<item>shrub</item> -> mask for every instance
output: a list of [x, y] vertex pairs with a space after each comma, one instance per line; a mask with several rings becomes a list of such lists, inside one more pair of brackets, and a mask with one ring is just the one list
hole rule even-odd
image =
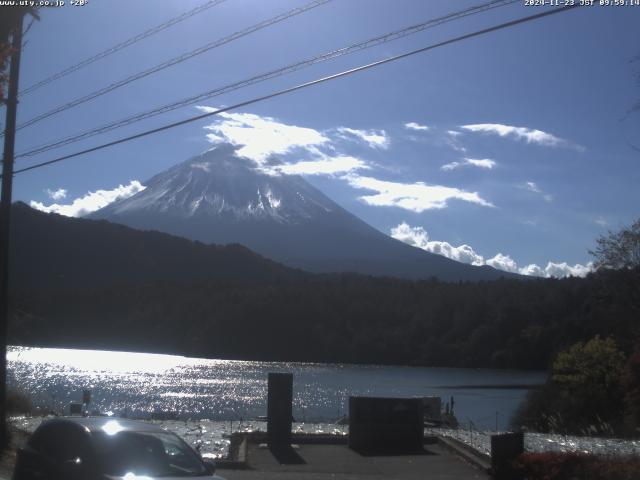
[[578, 342], [567, 350], [558, 354], [552, 366], [551, 377], [541, 388], [530, 393], [526, 400], [516, 413], [512, 422], [515, 427], [524, 427], [538, 431], [587, 435], [614, 435], [623, 433], [624, 403], [624, 390], [621, 379], [625, 361], [624, 353], [618, 349], [615, 341], [610, 338], [603, 339], [597, 336], [587, 342]]
[[625, 392], [625, 402], [627, 417], [627, 426], [629, 430], [628, 434], [633, 435], [640, 433], [640, 338], [636, 342], [634, 353], [628, 359], [622, 374], [622, 382]]

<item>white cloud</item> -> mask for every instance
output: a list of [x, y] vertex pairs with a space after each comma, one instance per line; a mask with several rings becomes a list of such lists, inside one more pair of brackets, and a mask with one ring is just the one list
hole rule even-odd
[[66, 189], [60, 188], [56, 190], [47, 189], [44, 191], [46, 192], [50, 199], [57, 201], [66, 198], [68, 192]]
[[467, 149], [461, 143], [458, 139], [458, 137], [463, 134], [459, 131], [451, 130], [446, 131], [446, 136], [444, 136], [444, 142], [450, 147], [459, 152], [467, 153]]
[[553, 277], [558, 278], [573, 276], [583, 277], [593, 270], [593, 265], [592, 261], [585, 265], [577, 264], [570, 266], [565, 262], [559, 263], [549, 262], [545, 268], [532, 264], [520, 268], [510, 256], [499, 253], [492, 258], [485, 260], [483, 256], [474, 251], [472, 247], [466, 244], [456, 247], [447, 242], [430, 240], [427, 231], [422, 227], [412, 227], [405, 222], [391, 229], [391, 237], [413, 246], [464, 263], [478, 266], [483, 265], [488, 265], [500, 270], [523, 275], [549, 278]]
[[526, 266], [519, 269], [519, 270], [521, 274], [529, 276], [544, 277], [546, 276], [545, 270], [540, 267], [536, 264], [530, 264]]
[[263, 170], [271, 174], [308, 175], [334, 175], [340, 173], [346, 173], [369, 168], [366, 163], [359, 159], [351, 156], [340, 155], [335, 157], [323, 157], [317, 160], [303, 161], [291, 164], [279, 165], [268, 167], [264, 167]]
[[81, 217], [97, 210], [117, 200], [124, 199], [132, 196], [146, 188], [138, 180], [133, 180], [127, 185], [120, 185], [112, 190], [98, 190], [94, 192], [89, 192], [85, 195], [74, 200], [69, 204], [52, 204], [47, 206], [40, 202], [34, 201], [30, 201], [30, 206], [35, 209], [50, 213], [57, 213], [61, 215], [72, 217]]
[[588, 262], [586, 265], [576, 264], [572, 266], [564, 262], [560, 263], [548, 262], [546, 267], [542, 268], [535, 264], [528, 265], [519, 269], [519, 273], [525, 275], [550, 278], [552, 277], [559, 278], [567, 277], [571, 276], [582, 277], [586, 276], [589, 272], [593, 271], [593, 262]]
[[384, 130], [361, 130], [344, 127], [339, 127], [337, 130], [342, 138], [347, 138], [350, 136], [364, 142], [367, 145], [372, 148], [387, 149], [390, 143], [388, 136]]
[[[228, 142], [239, 147], [236, 154], [254, 161], [260, 170], [271, 175], [289, 174], [312, 175], [328, 175], [343, 174], [369, 168], [365, 161], [349, 155], [336, 154], [333, 141], [328, 134], [332, 131], [322, 132], [314, 129], [285, 124], [273, 118], [247, 113], [233, 113], [223, 112], [215, 122], [205, 127], [208, 131], [207, 138], [212, 143]], [[332, 130], [335, 136], [337, 130], [339, 138], [355, 139], [375, 148], [387, 148], [389, 141], [384, 131], [367, 131], [342, 127]], [[284, 155], [301, 149], [303, 158], [294, 163], [269, 164], [268, 159], [271, 155]], [[209, 112], [217, 110], [213, 107], [199, 106], [200, 111]]]
[[475, 265], [483, 265], [484, 261], [483, 256], [479, 255], [468, 245], [462, 245], [458, 247], [453, 246], [447, 242], [439, 241], [430, 241], [427, 233], [425, 229], [421, 227], [412, 227], [404, 222], [391, 229], [391, 236], [396, 239], [408, 244], [436, 254], [442, 255], [460, 262]]
[[586, 265], [576, 264], [573, 266], [568, 265], [566, 262], [558, 263], [549, 262], [545, 270], [545, 276], [554, 277], [579, 276], [581, 277], [586, 276], [589, 272], [593, 270], [593, 262], [590, 262]]
[[486, 169], [492, 169], [496, 166], [496, 162], [494, 160], [488, 159], [478, 159], [466, 158], [465, 160], [467, 164]]
[[552, 202], [553, 200], [553, 196], [549, 194], [544, 192], [536, 183], [531, 181], [527, 181], [522, 187], [524, 189], [537, 194], [541, 195], [544, 200], [548, 202]]
[[[286, 154], [297, 148], [310, 149], [317, 146], [329, 143], [329, 138], [322, 133], [314, 129], [284, 124], [270, 117], [265, 117], [248, 113], [233, 113], [225, 112], [219, 114], [219, 119], [204, 128], [211, 132], [206, 136], [211, 143], [219, 143], [225, 141], [241, 147], [237, 150], [237, 154], [254, 161], [259, 165], [263, 165], [268, 157], [273, 154]], [[216, 111], [214, 107], [198, 106], [199, 110], [206, 112]]]
[[494, 268], [505, 271], [514, 273], [518, 273], [518, 267], [516, 262], [508, 255], [503, 255], [502, 253], [498, 253], [492, 258], [487, 260], [486, 264]]
[[[240, 147], [236, 154], [253, 160], [259, 169], [269, 174], [276, 175], [282, 174], [325, 175], [346, 174], [341, 177], [355, 188], [373, 191], [377, 194], [361, 196], [361, 200], [371, 205], [382, 206], [394, 206], [417, 212], [421, 212], [430, 209], [441, 209], [446, 207], [449, 200], [457, 199], [493, 208], [491, 203], [485, 200], [476, 192], [469, 192], [457, 188], [425, 184], [421, 182], [410, 184], [381, 181], [375, 178], [356, 175], [355, 171], [370, 168], [363, 160], [347, 155], [337, 154], [328, 132], [321, 132], [313, 129], [284, 124], [272, 118], [246, 113], [233, 113], [223, 112], [215, 122], [205, 128], [209, 131], [208, 138], [212, 143], [229, 142]], [[332, 130], [340, 138], [361, 141], [373, 148], [388, 148], [390, 142], [385, 130], [360, 130], [343, 127]], [[301, 159], [294, 163], [268, 164], [267, 160], [270, 155], [288, 153], [297, 148], [302, 148], [307, 154], [311, 154], [312, 158]], [[200, 111], [210, 112], [216, 110], [211, 107], [199, 106]], [[486, 159], [475, 166], [486, 168]], [[331, 156], [324, 152], [331, 151]]]
[[458, 168], [464, 166], [464, 162], [461, 162], [455, 161], [441, 166], [440, 169], [444, 171], [450, 171]]
[[406, 129], [418, 131], [427, 131], [431, 130], [429, 126], [419, 124], [415, 122], [409, 122], [404, 124], [404, 126]]
[[456, 199], [488, 207], [494, 207], [491, 203], [481, 198], [477, 192], [469, 192], [455, 188], [436, 185], [430, 185], [420, 182], [409, 184], [385, 181], [370, 177], [365, 177], [352, 174], [343, 177], [352, 187], [377, 192], [373, 195], [366, 195], [359, 198], [369, 205], [378, 206], [394, 206], [419, 213], [431, 209], [441, 209], [446, 207], [449, 200]]
[[479, 159], [465, 158], [463, 162], [455, 161], [444, 165], [439, 168], [444, 171], [449, 171], [465, 166], [474, 166], [479, 168], [488, 169], [493, 169], [497, 164], [494, 160], [488, 159]]
[[526, 189], [535, 193], [542, 193], [542, 192], [535, 182], [529, 181], [525, 183], [525, 187]]
[[460, 126], [460, 128], [477, 133], [483, 133], [496, 134], [502, 137], [510, 136], [515, 138], [524, 140], [529, 143], [552, 147], [566, 146], [580, 149], [584, 149], [552, 134], [540, 130], [524, 127], [519, 127], [501, 124], [488, 123], [486, 124], [473, 124]]

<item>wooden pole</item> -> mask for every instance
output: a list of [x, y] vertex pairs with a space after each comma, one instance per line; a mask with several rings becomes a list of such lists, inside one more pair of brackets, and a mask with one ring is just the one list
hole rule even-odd
[[6, 382], [7, 378], [6, 369], [7, 365], [6, 360], [9, 307], [8, 306], [9, 292], [8, 284], [9, 280], [9, 242], [13, 171], [17, 107], [20, 59], [20, 53], [22, 46], [23, 13], [20, 13], [12, 36], [12, 49], [7, 100], [2, 176], [2, 189], [0, 199], [0, 449], [4, 448], [4, 441], [7, 437], [6, 406]]

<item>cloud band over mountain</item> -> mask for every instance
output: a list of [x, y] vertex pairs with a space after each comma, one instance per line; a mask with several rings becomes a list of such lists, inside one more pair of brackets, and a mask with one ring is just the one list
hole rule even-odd
[[413, 246], [457, 261], [474, 265], [488, 265], [500, 270], [524, 275], [551, 278], [551, 277], [560, 278], [570, 276], [584, 277], [594, 268], [591, 262], [586, 265], [576, 264], [572, 266], [564, 262], [558, 263], [548, 262], [546, 267], [541, 267], [535, 264], [530, 264], [524, 267], [519, 267], [515, 261], [508, 255], [498, 253], [493, 258], [487, 259], [473, 250], [471, 246], [464, 244], [456, 247], [445, 241], [430, 240], [427, 231], [422, 227], [412, 227], [405, 222], [391, 229], [391, 237]]

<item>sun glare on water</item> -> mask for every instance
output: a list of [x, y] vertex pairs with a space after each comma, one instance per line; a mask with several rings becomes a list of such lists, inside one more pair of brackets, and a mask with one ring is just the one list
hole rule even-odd
[[[186, 368], [202, 363], [203, 360], [178, 356], [142, 353], [91, 350], [59, 349], [45, 349], [18, 347], [9, 348], [7, 355], [7, 361], [41, 364], [47, 364], [53, 367], [57, 366], [64, 370], [81, 369], [85, 371], [121, 373], [136, 373], [161, 374], [176, 369]], [[216, 365], [226, 363], [224, 360], [210, 360], [209, 362]]]

